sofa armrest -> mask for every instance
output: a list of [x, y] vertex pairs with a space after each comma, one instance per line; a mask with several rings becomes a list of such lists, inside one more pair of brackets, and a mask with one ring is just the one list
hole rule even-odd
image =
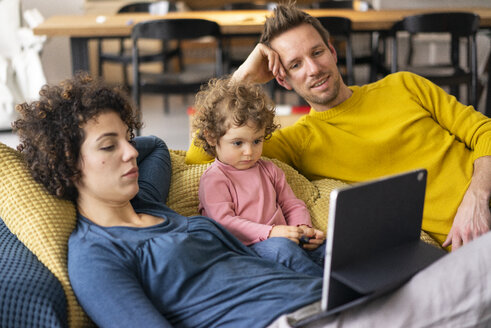
[[67, 318], [67, 303], [63, 288], [57, 279], [10, 231], [0, 218], [0, 327], [68, 327]]

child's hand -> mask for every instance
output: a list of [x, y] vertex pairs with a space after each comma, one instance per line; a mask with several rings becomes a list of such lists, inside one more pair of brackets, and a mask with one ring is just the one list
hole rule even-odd
[[275, 225], [271, 230], [268, 238], [275, 237], [282, 237], [287, 238], [296, 243], [297, 244], [299, 244], [299, 240], [304, 233], [302, 228], [300, 227], [284, 225]]
[[313, 250], [317, 248], [324, 242], [325, 238], [325, 233], [317, 229], [311, 228], [305, 225], [299, 226], [303, 231], [302, 237], [303, 236], [309, 238], [308, 242], [303, 244], [303, 248], [307, 249], [308, 250]]

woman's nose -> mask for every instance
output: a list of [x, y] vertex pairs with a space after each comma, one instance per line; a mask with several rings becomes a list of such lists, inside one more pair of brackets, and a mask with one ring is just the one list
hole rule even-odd
[[124, 147], [123, 158], [124, 161], [127, 161], [137, 157], [138, 156], [138, 152], [131, 142], [126, 142]]

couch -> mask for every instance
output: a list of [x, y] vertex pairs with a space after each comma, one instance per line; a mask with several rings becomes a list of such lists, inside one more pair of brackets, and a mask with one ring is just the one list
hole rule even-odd
[[[37, 183], [33, 180], [19, 152], [5, 145], [0, 142], [0, 327], [87, 327], [94, 326], [78, 303], [69, 282], [67, 270], [67, 240], [76, 223], [76, 212], [73, 204], [50, 195]], [[199, 178], [209, 164], [193, 165], [184, 164], [185, 151], [171, 151], [172, 169], [171, 187], [167, 203], [171, 208], [185, 216], [197, 215]], [[330, 179], [309, 181], [292, 168], [281, 162], [272, 160], [284, 170], [287, 179], [296, 195], [306, 203], [312, 216], [313, 225], [319, 229], [326, 230], [329, 208], [329, 194], [332, 189], [347, 185], [343, 182]], [[431, 237], [422, 231], [421, 238], [427, 242], [439, 246]]]

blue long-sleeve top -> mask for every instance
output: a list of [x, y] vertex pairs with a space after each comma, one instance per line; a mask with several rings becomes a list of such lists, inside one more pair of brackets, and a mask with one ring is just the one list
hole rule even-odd
[[135, 138], [135, 143], [139, 153], [138, 162], [140, 175], [139, 179], [140, 191], [132, 201], [135, 210], [163, 218], [165, 222], [145, 228], [123, 227], [102, 227], [79, 214], [77, 226], [69, 240], [68, 265], [70, 280], [76, 296], [82, 307], [99, 327], [265, 327], [282, 314], [290, 312], [320, 299], [322, 286], [322, 279], [297, 273], [277, 263], [262, 259], [214, 221], [202, 216], [184, 217], [173, 211], [164, 204], [169, 190], [171, 170], [170, 155], [164, 142], [156, 137]]

